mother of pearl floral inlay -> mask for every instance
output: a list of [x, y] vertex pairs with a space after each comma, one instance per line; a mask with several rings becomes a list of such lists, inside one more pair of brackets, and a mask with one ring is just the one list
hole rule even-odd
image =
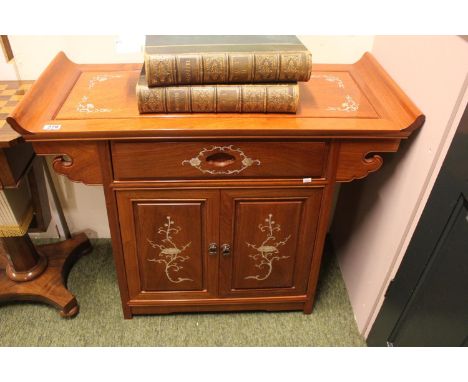
[[350, 95], [346, 95], [345, 97], [345, 101], [338, 107], [327, 107], [327, 110], [332, 111], [353, 112], [357, 111], [359, 109], [359, 105]]
[[[183, 165], [188, 164], [197, 169], [203, 173], [208, 173], [214, 175], [221, 174], [230, 175], [237, 174], [243, 171], [247, 168], [253, 165], [261, 165], [261, 160], [253, 159], [249, 157], [239, 148], [234, 147], [232, 144], [228, 146], [212, 146], [209, 148], [203, 148], [198, 154], [198, 155], [188, 160], [183, 160], [181, 164]], [[219, 170], [206, 168], [202, 168], [208, 155], [219, 153], [220, 152], [230, 154], [228, 153], [238, 154], [242, 160], [241, 161], [241, 166], [237, 169]]]
[[113, 109], [107, 108], [98, 108], [91, 102], [89, 102], [89, 100], [87, 96], [83, 96], [80, 103], [77, 106], [76, 110], [79, 112], [89, 113], [98, 112], [111, 112], [112, 110]]
[[173, 221], [170, 216], [166, 216], [167, 222], [158, 228], [158, 233], [164, 236], [159, 243], [153, 241], [149, 239], [147, 239], [151, 247], [159, 249], [158, 258], [148, 259], [148, 261], [164, 264], [165, 268], [165, 273], [169, 281], [173, 283], [179, 283], [185, 281], [193, 281], [193, 279], [180, 277], [173, 274], [177, 273], [184, 268], [179, 264], [191, 258], [187, 256], [180, 255], [190, 246], [191, 242], [189, 242], [182, 246], [178, 246], [174, 241], [172, 235], [178, 234], [181, 230], [180, 226], [175, 227]]
[[266, 238], [259, 246], [246, 242], [247, 246], [254, 249], [257, 252], [248, 256], [256, 262], [255, 266], [261, 270], [265, 269], [266, 270], [263, 275], [259, 274], [245, 277], [245, 279], [255, 279], [261, 281], [266, 279], [271, 275], [273, 267], [273, 261], [280, 261], [278, 260], [289, 258], [289, 256], [280, 255], [279, 247], [284, 246], [292, 235], [287, 236], [282, 240], [278, 241], [274, 233], [281, 231], [281, 226], [275, 222], [272, 218], [271, 212], [265, 220], [266, 224], [265, 225], [259, 224], [258, 228], [259, 228], [261, 232], [266, 232]]
[[110, 79], [116, 78], [120, 78], [123, 76], [121, 75], [111, 75], [103, 74], [99, 74], [94, 76], [88, 81], [88, 89], [90, 89], [94, 87], [96, 83], [98, 83], [106, 81]]
[[[355, 112], [359, 110], [359, 103], [354, 100], [351, 95], [345, 94], [344, 98], [346, 99], [338, 106], [329, 106], [325, 109], [328, 111], [351, 112]], [[327, 74], [315, 74], [310, 77], [313, 79], [322, 79], [332, 83], [336, 83], [337, 87], [341, 89], [346, 89], [343, 80], [339, 77]]]
[[329, 82], [336, 83], [338, 87], [344, 89], [345, 87], [343, 82], [342, 79], [336, 76], [325, 74], [315, 74], [311, 75], [311, 78], [316, 79], [323, 79]]
[[[94, 103], [90, 101], [88, 95], [84, 95], [81, 99], [76, 108], [77, 112], [88, 113], [95, 113], [110, 112], [113, 110], [109, 108], [104, 108], [96, 107]], [[88, 89], [94, 88], [96, 84], [109, 80], [109, 79], [120, 78], [123, 76], [121, 75], [101, 74], [97, 74], [88, 80]]]

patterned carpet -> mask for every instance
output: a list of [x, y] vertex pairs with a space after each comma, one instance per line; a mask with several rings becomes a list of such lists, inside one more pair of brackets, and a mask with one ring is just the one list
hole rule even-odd
[[284, 312], [204, 313], [138, 316], [126, 321], [122, 316], [120, 300], [109, 240], [93, 240], [94, 252], [80, 259], [71, 272], [68, 285], [80, 303], [80, 314], [72, 320], [61, 319], [55, 309], [38, 303], [11, 303], [0, 306], [0, 346], [365, 346], [365, 342], [358, 333], [343, 281], [335, 259], [325, 255], [319, 285], [317, 300], [313, 314], [305, 315], [301, 312]]

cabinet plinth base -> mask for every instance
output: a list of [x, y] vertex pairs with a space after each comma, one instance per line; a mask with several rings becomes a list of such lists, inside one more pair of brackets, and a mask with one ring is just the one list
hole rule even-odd
[[254, 311], [302, 311], [306, 314], [310, 314], [311, 310], [305, 311], [306, 302], [289, 302], [255, 303], [221, 303], [217, 302], [216, 304], [186, 304], [167, 304], [161, 303], [161, 305], [138, 305], [140, 306], [130, 305], [131, 315], [124, 317], [127, 319], [131, 319], [135, 315], [160, 314], [164, 314], [196, 312], [231, 312]]
[[65, 318], [70, 318], [76, 316], [79, 311], [79, 307], [75, 297], [66, 287], [67, 279], [70, 271], [74, 263], [82, 256], [90, 252], [92, 248], [90, 243], [86, 235], [83, 233], [75, 236], [71, 239], [56, 243], [39, 246], [36, 248], [38, 252], [47, 259], [47, 266], [43, 272], [37, 277], [32, 280], [28, 281], [19, 282], [11, 280], [4, 269], [0, 269], [0, 302], [15, 301], [37, 301], [46, 303], [52, 305], [60, 310], [60, 315]]

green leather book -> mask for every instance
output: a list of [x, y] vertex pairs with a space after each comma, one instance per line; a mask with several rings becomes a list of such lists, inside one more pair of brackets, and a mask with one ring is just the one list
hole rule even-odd
[[147, 36], [145, 47], [145, 67], [146, 68], [148, 87], [178, 85], [207, 84], [238, 83], [264, 83], [308, 81], [311, 75], [312, 63], [311, 54], [296, 36], [242, 35], [206, 35], [178, 36], [167, 36]]

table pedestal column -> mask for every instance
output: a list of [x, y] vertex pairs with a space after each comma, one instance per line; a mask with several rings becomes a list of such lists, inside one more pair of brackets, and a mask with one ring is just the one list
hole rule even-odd
[[59, 309], [62, 317], [73, 317], [79, 312], [79, 306], [73, 294], [67, 289], [66, 285], [69, 272], [74, 263], [83, 255], [89, 252], [92, 248], [87, 236], [83, 233], [61, 242], [35, 247], [27, 234], [21, 237], [0, 238], [3, 250], [0, 256], [0, 301], [32, 300], [44, 302], [52, 305]]

